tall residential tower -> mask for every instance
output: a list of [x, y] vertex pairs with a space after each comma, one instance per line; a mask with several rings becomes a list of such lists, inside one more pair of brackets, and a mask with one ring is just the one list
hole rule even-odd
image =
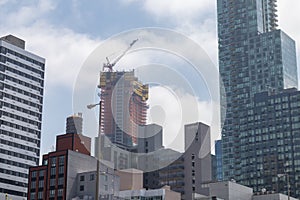
[[[299, 140], [300, 136], [299, 123], [297, 116], [297, 110], [300, 104], [298, 100], [300, 94], [296, 89], [298, 85], [295, 43], [287, 34], [277, 28], [276, 0], [217, 0], [218, 12], [219, 63], [220, 79], [224, 85], [225, 93], [221, 92], [221, 101], [222, 105], [221, 120], [224, 125], [222, 129], [222, 147], [224, 180], [233, 179], [242, 184], [252, 187], [257, 192], [264, 188], [270, 191], [288, 193], [286, 185], [280, 184], [284, 179], [277, 176], [283, 174], [290, 177], [291, 191], [292, 196], [300, 197], [299, 185], [296, 184], [300, 174], [300, 162], [297, 151], [300, 146]], [[292, 93], [288, 88], [295, 88]]]
[[27, 199], [28, 168], [39, 164], [41, 131], [43, 96], [44, 81], [45, 59], [29, 52], [25, 50], [25, 41], [11, 35], [0, 38], [0, 199], [4, 199], [5, 194], [9, 199], [20, 200]]
[[122, 146], [129, 147], [137, 143], [138, 129], [140, 125], [146, 125], [146, 116], [148, 107], [146, 102], [148, 98], [148, 85], [142, 84], [134, 74], [134, 71], [128, 71], [112, 72], [108, 72], [101, 72], [100, 78], [101, 100], [102, 101], [101, 108], [101, 131], [114, 143]]

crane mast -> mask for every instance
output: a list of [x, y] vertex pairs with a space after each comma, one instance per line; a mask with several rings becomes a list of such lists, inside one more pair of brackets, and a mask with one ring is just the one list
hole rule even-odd
[[127, 49], [120, 55], [119, 55], [111, 64], [109, 59], [107, 56], [106, 59], [107, 62], [103, 64], [103, 72], [106, 69], [108, 69], [108, 72], [112, 72], [113, 70], [113, 68], [116, 64], [122, 57], [126, 55], [126, 54], [138, 40], [139, 39], [136, 39], [132, 41]]

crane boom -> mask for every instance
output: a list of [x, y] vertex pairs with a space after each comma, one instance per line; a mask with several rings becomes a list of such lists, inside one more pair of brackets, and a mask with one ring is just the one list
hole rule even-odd
[[106, 57], [107, 63], [104, 63], [103, 66], [103, 71], [106, 67], [110, 73], [111, 72], [113, 71], [113, 68], [120, 59], [127, 53], [138, 40], [139, 39], [136, 39], [132, 41], [127, 49], [120, 55], [111, 63], [110, 62], [108, 58], [109, 57]]

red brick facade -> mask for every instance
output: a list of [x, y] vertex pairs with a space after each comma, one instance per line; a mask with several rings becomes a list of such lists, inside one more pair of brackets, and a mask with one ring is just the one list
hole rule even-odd
[[67, 149], [82, 153], [88, 155], [90, 155], [91, 143], [91, 139], [88, 137], [78, 134], [63, 134], [65, 135], [61, 135], [57, 136], [56, 147], [56, 151], [67, 150]]
[[90, 155], [91, 139], [85, 136], [77, 134], [66, 134], [57, 136], [56, 151], [43, 155], [43, 162], [41, 166], [31, 167], [29, 170], [28, 198], [28, 200], [66, 200], [67, 176], [67, 171], [68, 165], [67, 161], [68, 155], [69, 150], [75, 151], [86, 155]]

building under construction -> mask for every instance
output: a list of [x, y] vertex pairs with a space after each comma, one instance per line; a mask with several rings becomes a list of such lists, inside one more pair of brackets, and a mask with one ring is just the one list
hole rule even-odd
[[134, 74], [134, 70], [130, 71], [106, 71], [100, 73], [100, 83], [99, 87], [101, 90], [101, 123], [100, 127], [102, 133], [106, 135], [110, 139], [112, 143], [118, 144], [127, 147], [131, 147], [137, 144], [138, 126], [146, 124], [147, 110], [148, 107], [146, 102], [148, 98], [148, 85], [142, 84]]

